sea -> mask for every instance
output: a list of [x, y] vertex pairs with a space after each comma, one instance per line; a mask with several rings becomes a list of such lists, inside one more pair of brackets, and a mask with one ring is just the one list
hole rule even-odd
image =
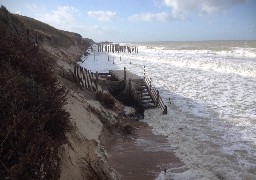
[[137, 46], [139, 53], [107, 53], [91, 52], [91, 55], [82, 58], [83, 62], [83, 66], [93, 71], [106, 72], [111, 69], [122, 69], [125, 67], [130, 71], [138, 75], [143, 76], [145, 71], [146, 76], [152, 80], [152, 84], [160, 91], [160, 95], [168, 108], [168, 115], [163, 115], [160, 109], [151, 109], [145, 111], [145, 117], [144, 121], [149, 124], [152, 128], [153, 133], [164, 136], [168, 139], [170, 147], [185, 165], [180, 168], [173, 168], [171, 165], [167, 167], [165, 172], [159, 172], [158, 180], [163, 179], [187, 180], [202, 179], [255, 180], [256, 178], [256, 41], [186, 41], [182, 42], [163, 41], [159, 42], [148, 42], [118, 43], [124, 45]]

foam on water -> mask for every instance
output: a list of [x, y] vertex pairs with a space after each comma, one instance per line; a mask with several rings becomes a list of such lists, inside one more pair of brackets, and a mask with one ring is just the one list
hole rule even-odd
[[[139, 54], [128, 54], [124, 53], [116, 54], [111, 54], [110, 61], [107, 61], [107, 54], [101, 53], [96, 55], [95, 62], [92, 55], [82, 64], [89, 69], [102, 72], [111, 69], [123, 69], [124, 65], [129, 70], [139, 75], [143, 75], [143, 66], [146, 65], [146, 72], [152, 79], [154, 84], [160, 91], [162, 98], [168, 106], [168, 115], [161, 115], [159, 109], [147, 110], [145, 116], [145, 120], [153, 129], [154, 133], [167, 136], [170, 143], [176, 154], [186, 165], [182, 172], [178, 172], [174, 169], [168, 169], [166, 173], [161, 173], [158, 178], [161, 179], [169, 178], [180, 179], [256, 179], [256, 61], [254, 57], [243, 52], [247, 51], [255, 54], [255, 49], [251, 48], [238, 47], [226, 48], [225, 51], [215, 51], [207, 49], [180, 49], [156, 48], [151, 44], [150, 49], [145, 46], [139, 47]], [[172, 104], [167, 100], [171, 98]], [[115, 58], [115, 64], [111, 61]]]

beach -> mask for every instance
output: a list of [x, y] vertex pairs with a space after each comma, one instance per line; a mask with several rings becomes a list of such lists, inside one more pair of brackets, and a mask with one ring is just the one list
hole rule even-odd
[[108, 157], [108, 161], [111, 167], [116, 170], [117, 174], [119, 174], [120, 179], [126, 180], [133, 179], [138, 179], [143, 180], [154, 179], [158, 177], [160, 172], [166, 173], [165, 171], [169, 168], [176, 169], [176, 172], [182, 172], [186, 170], [185, 166], [174, 153], [172, 148], [165, 137], [160, 135], [154, 135], [151, 128], [145, 122], [141, 122], [134, 120], [130, 119], [130, 120], [125, 121], [135, 129], [131, 136], [125, 137], [126, 136], [115, 135], [105, 139], [104, 142], [106, 142], [106, 149]]
[[[155, 134], [161, 135], [165, 135], [178, 158], [186, 164], [188, 171], [181, 173], [175, 173], [172, 168], [168, 169], [167, 176], [183, 179], [216, 179], [220, 178], [233, 179], [255, 179], [256, 169], [255, 134], [256, 130], [255, 123], [255, 83], [256, 72], [255, 51], [255, 41], [234, 41], [230, 42], [224, 41], [211, 41], [209, 42], [181, 42], [177, 43], [173, 42], [143, 43], [133, 43], [139, 47], [139, 53], [105, 53], [91, 52], [91, 56], [85, 57], [82, 66], [92, 70], [94, 72], [108, 72], [108, 70], [121, 69], [125, 67], [130, 71], [138, 75], [143, 76], [143, 67], [146, 66], [146, 74], [159, 91], [164, 101], [168, 106], [168, 114], [164, 117], [159, 109], [146, 110], [144, 121], [152, 127]], [[170, 105], [169, 98], [172, 100]]]

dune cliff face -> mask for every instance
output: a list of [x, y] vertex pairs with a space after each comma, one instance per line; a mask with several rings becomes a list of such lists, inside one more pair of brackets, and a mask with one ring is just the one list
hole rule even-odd
[[85, 39], [79, 34], [56, 29], [46, 24], [30, 18], [10, 13], [5, 7], [0, 7], [0, 141], [0, 179], [59, 179], [63, 180], [70, 179], [116, 179], [115, 174], [107, 163], [104, 148], [101, 148], [100, 135], [104, 128], [104, 123], [108, 122], [113, 122], [117, 123], [117, 114], [114, 112], [101, 106], [99, 102], [95, 100], [95, 95], [88, 91], [81, 89], [77, 86], [77, 80], [71, 71], [75, 62], [81, 57], [93, 41], [89, 39]]
[[50, 53], [54, 59], [59, 59], [68, 63], [71, 64], [79, 59], [85, 51], [90, 45], [93, 41], [87, 38], [85, 40], [80, 34], [76, 33], [59, 30], [49, 25], [31, 18], [15, 14], [10, 13], [4, 6], [0, 10], [0, 31], [4, 32], [4, 33], [12, 35], [25, 36], [25, 37], [29, 36], [30, 41], [37, 43], [41, 50]]

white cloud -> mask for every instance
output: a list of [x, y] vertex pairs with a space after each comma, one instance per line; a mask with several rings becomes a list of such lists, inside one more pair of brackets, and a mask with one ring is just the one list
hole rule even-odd
[[15, 11], [15, 14], [20, 14], [21, 15], [22, 14], [21, 11], [17, 10], [19, 11]]
[[50, 13], [47, 13], [37, 14], [37, 19], [53, 26], [57, 28], [64, 29], [66, 29], [73, 25], [75, 20], [75, 16], [80, 12], [75, 8], [71, 6], [64, 6], [60, 7], [56, 7], [58, 8]]
[[91, 39], [98, 40], [106, 34], [112, 34], [107, 32], [113, 32], [113, 30], [112, 29], [102, 26], [100, 26], [92, 24], [83, 23], [79, 20], [79, 16], [81, 16], [81, 12], [77, 9], [71, 6], [61, 6], [63, 7], [58, 7], [54, 10], [50, 12], [46, 13], [45, 12], [47, 11], [41, 11], [43, 12], [37, 14], [36, 17], [38, 20], [46, 23], [56, 28], [68, 31], [79, 33], [84, 37], [93, 38]]
[[162, 8], [162, 7], [164, 4], [162, 0], [153, 0], [153, 2], [154, 6], [158, 8]]
[[233, 6], [245, 3], [248, 0], [164, 0], [165, 5], [172, 8], [173, 17], [178, 18], [186, 18], [187, 14], [193, 12], [193, 13], [202, 14], [210, 14], [220, 12], [226, 11], [225, 10], [230, 8]]
[[135, 14], [129, 17], [129, 19], [133, 21], [140, 20], [150, 22], [154, 21], [163, 22], [170, 21], [172, 19], [171, 15], [165, 12], [160, 12], [162, 13], [149, 13]]
[[90, 11], [88, 12], [88, 16], [89, 16], [93, 18], [95, 18], [100, 21], [111, 21], [114, 17], [115, 19], [116, 13], [117, 12], [109, 11]]
[[27, 4], [27, 7], [32, 10], [34, 11], [38, 10], [38, 6], [35, 4]]

